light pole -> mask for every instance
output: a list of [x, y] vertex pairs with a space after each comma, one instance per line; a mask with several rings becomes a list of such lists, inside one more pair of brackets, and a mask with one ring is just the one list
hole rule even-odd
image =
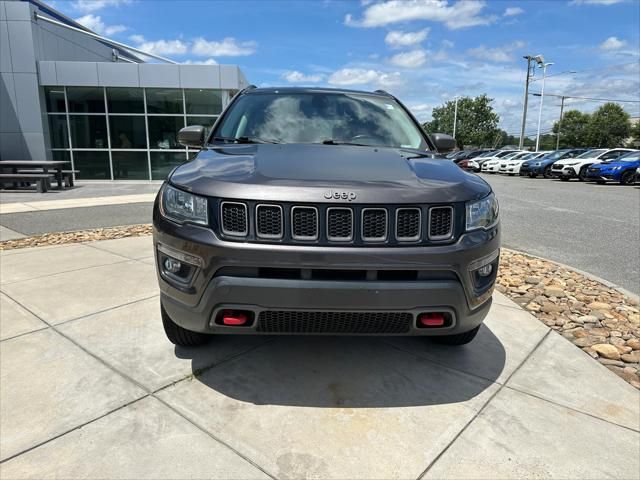
[[456, 137], [457, 115], [458, 107], [458, 101], [459, 97], [457, 96], [455, 97], [454, 116], [453, 131], [453, 135], [452, 135], [455, 140]]
[[566, 97], [562, 95], [561, 99], [561, 103], [560, 116], [558, 126], [557, 139], [556, 150], [559, 150], [560, 137], [561, 133], [562, 122], [563, 116], [564, 102]]
[[542, 61], [539, 65], [543, 69], [543, 73], [540, 104], [539, 113], [537, 132], [536, 141], [536, 146], [535, 151], [538, 152], [539, 150], [539, 146], [541, 123], [541, 119], [542, 111], [544, 96], [544, 91], [546, 76], [546, 71], [547, 67], [553, 65], [553, 62], [548, 63], [544, 63], [544, 59], [540, 56], [539, 56]]
[[525, 86], [524, 95], [523, 107], [522, 122], [519, 143], [519, 149], [523, 148], [526, 119], [528, 103], [528, 90], [530, 81], [531, 65], [531, 61], [535, 59], [531, 55], [522, 56], [527, 60], [527, 70]]

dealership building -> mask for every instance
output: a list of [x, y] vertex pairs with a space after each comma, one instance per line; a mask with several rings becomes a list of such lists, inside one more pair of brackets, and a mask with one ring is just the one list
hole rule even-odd
[[149, 63], [144, 60], [152, 57], [134, 48], [102, 37], [38, 0], [9, 0], [0, 2], [0, 160], [68, 160], [80, 179], [131, 180], [163, 179], [172, 168], [196, 154], [178, 144], [177, 133], [182, 127], [195, 124], [210, 127], [234, 94], [249, 84], [237, 65], [196, 65], [176, 64], [170, 60], [155, 56], [161, 63]]

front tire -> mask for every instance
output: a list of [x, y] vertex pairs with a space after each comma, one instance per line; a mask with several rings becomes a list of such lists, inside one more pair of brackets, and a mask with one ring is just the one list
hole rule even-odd
[[435, 342], [445, 345], [455, 346], [459, 346], [467, 344], [471, 342], [476, 336], [481, 326], [478, 326], [473, 329], [469, 331], [462, 333], [458, 334], [441, 336], [431, 337]]
[[209, 341], [210, 337], [209, 335], [188, 330], [176, 324], [169, 316], [161, 304], [161, 313], [162, 321], [165, 333], [170, 342], [176, 345], [186, 347], [191, 347], [203, 345]]
[[543, 172], [543, 177], [546, 179], [550, 179], [553, 177], [552, 172], [551, 166], [549, 166], [545, 168]]
[[589, 166], [587, 165], [588, 166], [583, 166], [580, 170], [578, 176], [579, 181], [581, 181], [583, 182], [587, 180], [587, 170]]
[[531, 172], [527, 175], [531, 178], [536, 178], [537, 176], [537, 174], [532, 172]]
[[627, 171], [622, 174], [620, 182], [623, 185], [632, 185], [635, 183], [636, 177], [635, 173], [632, 171]]

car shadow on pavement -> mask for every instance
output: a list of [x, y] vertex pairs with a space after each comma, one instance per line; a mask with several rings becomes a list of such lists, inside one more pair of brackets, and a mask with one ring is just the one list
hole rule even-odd
[[192, 365], [196, 379], [217, 392], [233, 399], [254, 404], [330, 408], [374, 408], [420, 406], [464, 402], [482, 393], [501, 373], [505, 364], [505, 352], [501, 341], [484, 325], [473, 343], [460, 347], [450, 347], [439, 345], [424, 337], [345, 337], [323, 336], [280, 336], [258, 348], [199, 373], [206, 362], [206, 358], [233, 338], [222, 336], [214, 338], [209, 346], [198, 350], [176, 350], [177, 355], [193, 354]]

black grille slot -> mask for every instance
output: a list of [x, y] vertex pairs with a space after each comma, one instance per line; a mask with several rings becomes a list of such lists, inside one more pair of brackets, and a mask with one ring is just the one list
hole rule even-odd
[[452, 234], [453, 218], [453, 211], [452, 207], [432, 207], [429, 211], [429, 239], [436, 240], [441, 240], [450, 238]]
[[387, 211], [384, 209], [364, 209], [362, 212], [362, 239], [368, 241], [382, 241], [386, 239], [387, 235]]
[[404, 312], [338, 312], [296, 311], [264, 311], [259, 314], [257, 332], [274, 333], [300, 333], [363, 334], [401, 334], [406, 333], [410, 330], [412, 321], [412, 314]]
[[256, 229], [258, 237], [267, 238], [281, 238], [283, 234], [283, 219], [281, 207], [276, 205], [258, 205], [256, 208]]
[[318, 210], [313, 207], [293, 207], [291, 216], [292, 218], [292, 237], [297, 240], [314, 240], [318, 238]]
[[401, 208], [397, 210], [396, 221], [396, 239], [403, 241], [414, 241], [420, 239], [421, 227], [421, 211], [417, 208]]
[[353, 211], [348, 208], [332, 208], [327, 209], [327, 239], [335, 241], [350, 241], [353, 237]]
[[247, 216], [247, 209], [246, 204], [234, 202], [223, 202], [221, 205], [222, 229], [224, 234], [240, 236], [247, 235], [248, 231]]

